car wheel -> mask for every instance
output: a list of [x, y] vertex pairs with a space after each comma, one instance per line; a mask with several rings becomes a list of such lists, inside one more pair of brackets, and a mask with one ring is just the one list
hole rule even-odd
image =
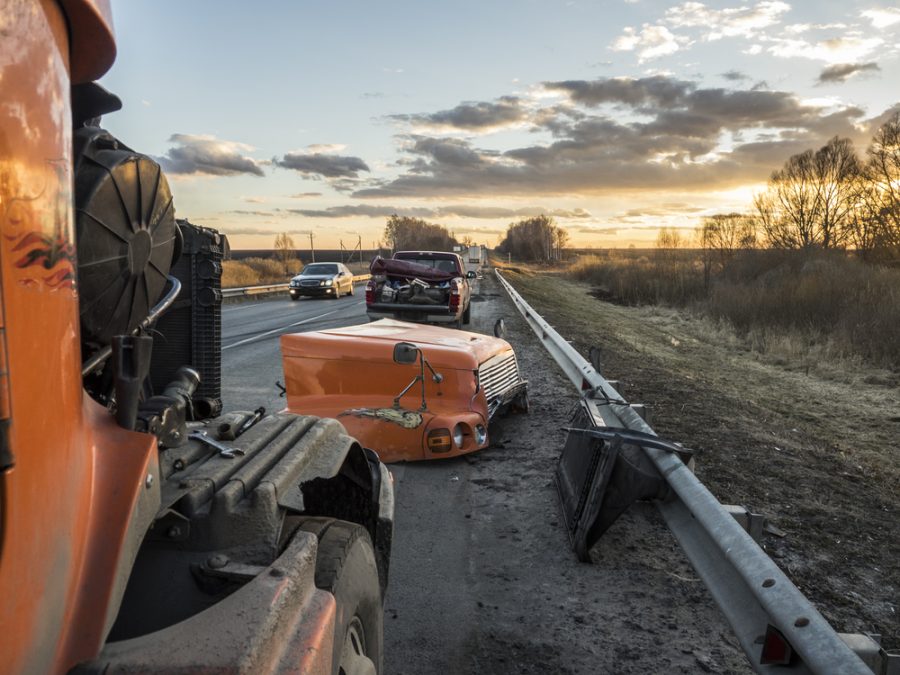
[[299, 300], [299, 296], [297, 295], [292, 295], [290, 296], [292, 301], [296, 301]]
[[339, 299], [341, 295], [340, 291], [340, 287], [337, 283], [334, 287], [334, 291], [333, 296], [334, 299]]
[[462, 322], [467, 325], [470, 324], [471, 312], [471, 304], [469, 304], [466, 308], [462, 318]]
[[352, 280], [351, 281], [349, 285], [349, 290], [348, 294], [351, 296], [355, 295], [354, 294], [354, 284]]
[[365, 527], [345, 521], [310, 517], [300, 528], [315, 533], [319, 540], [315, 574], [315, 586], [334, 595], [337, 607], [336, 611], [333, 650], [332, 672], [348, 674], [381, 673], [383, 656], [383, 603], [374, 548]]

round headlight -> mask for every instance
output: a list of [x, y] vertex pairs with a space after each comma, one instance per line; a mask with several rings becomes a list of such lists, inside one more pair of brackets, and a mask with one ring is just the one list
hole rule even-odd
[[475, 434], [477, 443], [479, 446], [484, 444], [487, 439], [487, 432], [486, 428], [482, 425], [478, 424], [475, 428]]
[[461, 424], [457, 424], [453, 430], [453, 439], [454, 443], [458, 448], [462, 448], [464, 439], [464, 432], [463, 428]]
[[325, 280], [324, 285], [329, 286], [331, 286], [333, 282], [332, 278], [327, 280]]

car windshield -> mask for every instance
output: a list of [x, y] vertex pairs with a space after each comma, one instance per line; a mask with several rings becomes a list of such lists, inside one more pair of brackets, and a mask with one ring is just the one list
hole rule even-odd
[[338, 264], [317, 263], [319, 264], [311, 264], [306, 266], [301, 273], [303, 275], [321, 275], [336, 274], [338, 271]]
[[457, 270], [456, 265], [453, 260], [447, 259], [421, 258], [403, 257], [399, 258], [404, 261], [435, 268], [440, 271], [448, 273], [455, 273]]

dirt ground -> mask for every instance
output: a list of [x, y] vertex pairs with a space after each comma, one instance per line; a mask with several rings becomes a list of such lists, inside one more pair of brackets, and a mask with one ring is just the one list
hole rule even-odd
[[[773, 363], [743, 347], [738, 339], [708, 321], [669, 309], [620, 307], [596, 299], [587, 285], [570, 282], [555, 275], [510, 272], [507, 277], [536, 309], [584, 354], [591, 345], [600, 348], [603, 376], [621, 381], [621, 393], [630, 401], [650, 405], [650, 423], [660, 435], [695, 449], [698, 476], [721, 502], [744, 505], [767, 516], [786, 536], [765, 538], [765, 549], [838, 631], [880, 633], [887, 649], [900, 649], [900, 525], [900, 389], [896, 375], [862, 369], [799, 368]], [[601, 661], [597, 672], [633, 672], [622, 666], [634, 658], [634, 672], [660, 672], [681, 669], [721, 672], [746, 668], [725, 625], [697, 627], [710, 631], [705, 651], [679, 658], [692, 642], [685, 608], [712, 603], [654, 516], [636, 508], [600, 541], [599, 561], [611, 575], [603, 582], [580, 575], [573, 579], [565, 564], [545, 588], [525, 588], [517, 607], [495, 607], [488, 584], [485, 614], [514, 613], [533, 621], [537, 602], [555, 589], [568, 588], [561, 601], [571, 612], [571, 624], [552, 627], [555, 638], [544, 649], [569, 650], [568, 638], [577, 650], [617, 654], [616, 661]], [[538, 473], [547, 482], [563, 437], [545, 426], [566, 413], [568, 384], [549, 372], [545, 356], [527, 347], [524, 339], [517, 347], [523, 367], [537, 385], [532, 396], [539, 415], [521, 419], [527, 434], [511, 434], [513, 420], [503, 431], [514, 439], [525, 463], [483, 478], [483, 500], [505, 499], [519, 482]], [[543, 564], [532, 554], [550, 523], [558, 531], [556, 510], [514, 533], [523, 546], [522, 555], [495, 578], [500, 590], [519, 565]], [[538, 643], [498, 629], [495, 639], [513, 651], [534, 649]], [[606, 582], [607, 601], [622, 603], [616, 608], [598, 607], [592, 592]], [[497, 464], [493, 453], [473, 459], [488, 470]], [[491, 650], [481, 651], [483, 673], [492, 671]], [[622, 627], [629, 630], [629, 641], [609, 639]], [[589, 649], [581, 639], [587, 626], [593, 626]], [[514, 337], [524, 324], [508, 321]], [[571, 555], [560, 542], [559, 559]], [[604, 550], [616, 550], [614, 560]]]
[[495, 320], [503, 316], [524, 376], [529, 380], [531, 413], [506, 417], [492, 423], [490, 449], [450, 461], [396, 466], [398, 509], [391, 583], [385, 609], [386, 671], [393, 674], [460, 673], [751, 673], [751, 669], [724, 619], [652, 505], [637, 505], [610, 529], [593, 552], [594, 564], [579, 563], [572, 551], [561, 516], [553, 475], [565, 435], [562, 430], [578, 399], [577, 393], [554, 364], [492, 276], [487, 274], [474, 301], [472, 330], [490, 332]]

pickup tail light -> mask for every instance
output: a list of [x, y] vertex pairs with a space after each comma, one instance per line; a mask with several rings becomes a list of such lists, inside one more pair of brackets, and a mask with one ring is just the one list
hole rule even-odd
[[375, 297], [376, 285], [374, 281], [370, 279], [366, 284], [365, 293], [365, 298], [366, 304], [371, 304], [375, 302]]
[[430, 452], [437, 453], [449, 452], [452, 448], [452, 440], [450, 430], [446, 428], [431, 430], [427, 436], [427, 447]]
[[460, 288], [458, 284], [455, 284], [451, 289], [449, 299], [449, 308], [452, 314], [459, 310], [461, 296], [460, 295]]

